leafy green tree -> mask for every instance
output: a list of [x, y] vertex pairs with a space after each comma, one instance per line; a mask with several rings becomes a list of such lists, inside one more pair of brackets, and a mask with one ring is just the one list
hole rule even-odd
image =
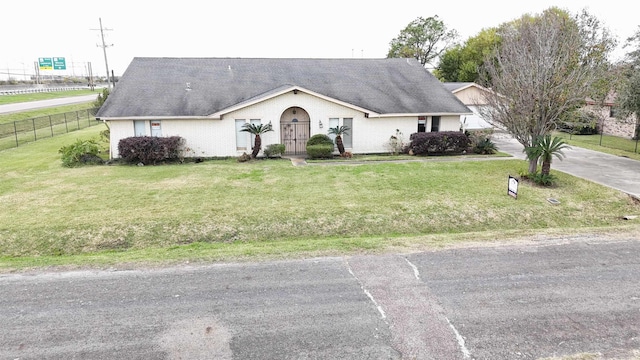
[[[494, 90], [483, 94], [487, 106], [480, 109], [481, 114], [493, 124], [504, 129], [526, 148], [534, 147], [538, 137], [546, 135], [556, 128], [557, 123], [565, 112], [585, 104], [585, 100], [591, 95], [609, 68], [608, 56], [616, 44], [609, 31], [601, 26], [599, 21], [585, 11], [573, 17], [566, 12], [557, 8], [550, 8], [537, 16], [526, 16], [500, 29], [501, 45], [484, 61], [481, 73], [485, 86]], [[529, 157], [529, 173], [537, 173], [537, 158]]]
[[103, 88], [102, 93], [100, 94], [98, 94], [97, 99], [96, 99], [93, 104], [95, 109], [96, 108], [99, 109], [104, 103], [107, 99], [110, 93], [110, 90], [107, 88]]
[[619, 108], [625, 116], [634, 115], [636, 120], [635, 126], [634, 139], [640, 138], [640, 26], [635, 34], [627, 39], [625, 46], [633, 48], [626, 55], [624, 70], [623, 82], [618, 97]]
[[270, 121], [267, 125], [259, 124], [245, 123], [240, 131], [249, 133], [255, 136], [254, 147], [253, 145], [251, 157], [256, 158], [258, 154], [261, 149], [261, 135], [267, 132], [273, 131], [273, 127]]
[[567, 145], [561, 137], [552, 137], [548, 134], [537, 138], [531, 147], [525, 148], [525, 152], [529, 160], [538, 161], [541, 163], [541, 173], [544, 177], [550, 175], [551, 163], [554, 156], [561, 160], [565, 157], [563, 150], [571, 148]]
[[328, 133], [336, 136], [335, 138], [335, 142], [337, 146], [338, 150], [341, 155], [345, 153], [345, 150], [342, 137], [344, 135], [348, 135], [347, 131], [351, 129], [347, 126], [336, 126], [336, 127], [328, 129]]
[[433, 60], [438, 58], [442, 53], [455, 43], [458, 37], [457, 30], [449, 30], [442, 20], [436, 16], [425, 18], [419, 17], [411, 22], [401, 31], [399, 35], [390, 42], [390, 48], [386, 58], [416, 58], [423, 66], [432, 65]]
[[441, 55], [439, 63], [434, 72], [434, 75], [443, 82], [478, 82], [480, 76], [479, 72], [484, 62], [500, 43], [500, 38], [498, 34], [498, 28], [484, 29], [474, 37], [470, 37], [463, 45], [452, 46]]

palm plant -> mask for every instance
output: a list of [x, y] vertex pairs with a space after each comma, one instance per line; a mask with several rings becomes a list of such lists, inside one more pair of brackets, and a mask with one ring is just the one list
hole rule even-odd
[[348, 135], [347, 131], [351, 129], [347, 126], [336, 126], [336, 127], [328, 129], [328, 134], [331, 134], [336, 136], [335, 138], [335, 142], [337, 146], [339, 152], [342, 156], [345, 152], [345, 150], [342, 138], [343, 135]]
[[271, 131], [273, 131], [273, 127], [270, 121], [267, 125], [259, 124], [245, 123], [240, 131], [247, 132], [255, 136], [254, 146], [252, 148], [252, 152], [251, 157], [256, 158], [261, 148], [261, 134]]
[[541, 175], [546, 176], [550, 175], [551, 163], [553, 156], [554, 156], [561, 160], [565, 156], [563, 152], [564, 149], [570, 149], [570, 146], [567, 145], [561, 137], [552, 137], [548, 134], [543, 136], [538, 137], [534, 143], [533, 146], [525, 148], [525, 152], [529, 160], [535, 160], [541, 162]]

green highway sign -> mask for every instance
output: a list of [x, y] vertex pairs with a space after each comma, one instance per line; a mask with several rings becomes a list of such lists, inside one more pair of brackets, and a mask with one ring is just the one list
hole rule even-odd
[[53, 68], [53, 63], [52, 58], [39, 58], [38, 61], [40, 70], [52, 70]]
[[53, 57], [53, 69], [56, 70], [66, 70], [66, 65], [65, 58], [63, 57]]
[[38, 58], [39, 70], [66, 70], [66, 62], [64, 57], [52, 57], [54, 58], [49, 57], [45, 58]]

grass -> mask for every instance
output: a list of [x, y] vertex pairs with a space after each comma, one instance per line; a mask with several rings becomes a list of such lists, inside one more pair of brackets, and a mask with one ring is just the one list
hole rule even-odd
[[[0, 202], [4, 210], [0, 213], [0, 268], [6, 271], [35, 266], [95, 266], [128, 262], [152, 264], [180, 261], [253, 259], [295, 256], [312, 256], [375, 251], [425, 249], [472, 241], [484, 242], [543, 233], [571, 234], [596, 231], [640, 231], [640, 227], [621, 220], [621, 216], [640, 213], [640, 206], [619, 192], [558, 172], [559, 185], [554, 188], [542, 188], [521, 182], [517, 201], [506, 195], [507, 176], [526, 168], [526, 162], [519, 160], [484, 161], [427, 161], [402, 163], [372, 162], [358, 165], [340, 162], [332, 166], [293, 167], [288, 160], [259, 160], [240, 164], [234, 159], [144, 167], [121, 165], [63, 168], [57, 150], [79, 138], [96, 138], [103, 127], [97, 126], [3, 151], [0, 157]], [[551, 197], [561, 200], [561, 205], [550, 205], [546, 199]]]
[[636, 141], [629, 139], [608, 135], [600, 135], [570, 135], [566, 133], [556, 132], [555, 135], [563, 138], [567, 144], [614, 155], [627, 157], [636, 160], [640, 160], [640, 143], [636, 153]]
[[24, 94], [6, 95], [0, 96], [0, 105], [14, 103], [26, 102], [52, 99], [86, 95], [94, 94], [98, 95], [101, 91], [97, 90], [92, 91], [88, 89], [86, 90], [81, 90], [59, 91], [52, 92], [32, 93]]
[[84, 111], [85, 110], [94, 108], [92, 101], [87, 103], [74, 104], [68, 105], [64, 105], [52, 108], [43, 108], [20, 112], [4, 114], [0, 114], [0, 124], [5, 124], [28, 119], [44, 117], [50, 115]]

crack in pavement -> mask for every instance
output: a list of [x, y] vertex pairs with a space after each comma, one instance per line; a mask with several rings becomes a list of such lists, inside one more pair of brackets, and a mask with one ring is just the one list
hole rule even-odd
[[460, 335], [447, 318], [437, 299], [420, 279], [418, 268], [402, 255], [386, 255], [384, 256], [359, 256], [351, 257], [346, 260], [349, 271], [358, 282], [363, 290], [382, 314], [384, 319], [389, 325], [392, 336], [392, 346], [403, 354], [403, 358], [430, 359], [469, 359], [471, 354], [464, 344], [464, 338]]

